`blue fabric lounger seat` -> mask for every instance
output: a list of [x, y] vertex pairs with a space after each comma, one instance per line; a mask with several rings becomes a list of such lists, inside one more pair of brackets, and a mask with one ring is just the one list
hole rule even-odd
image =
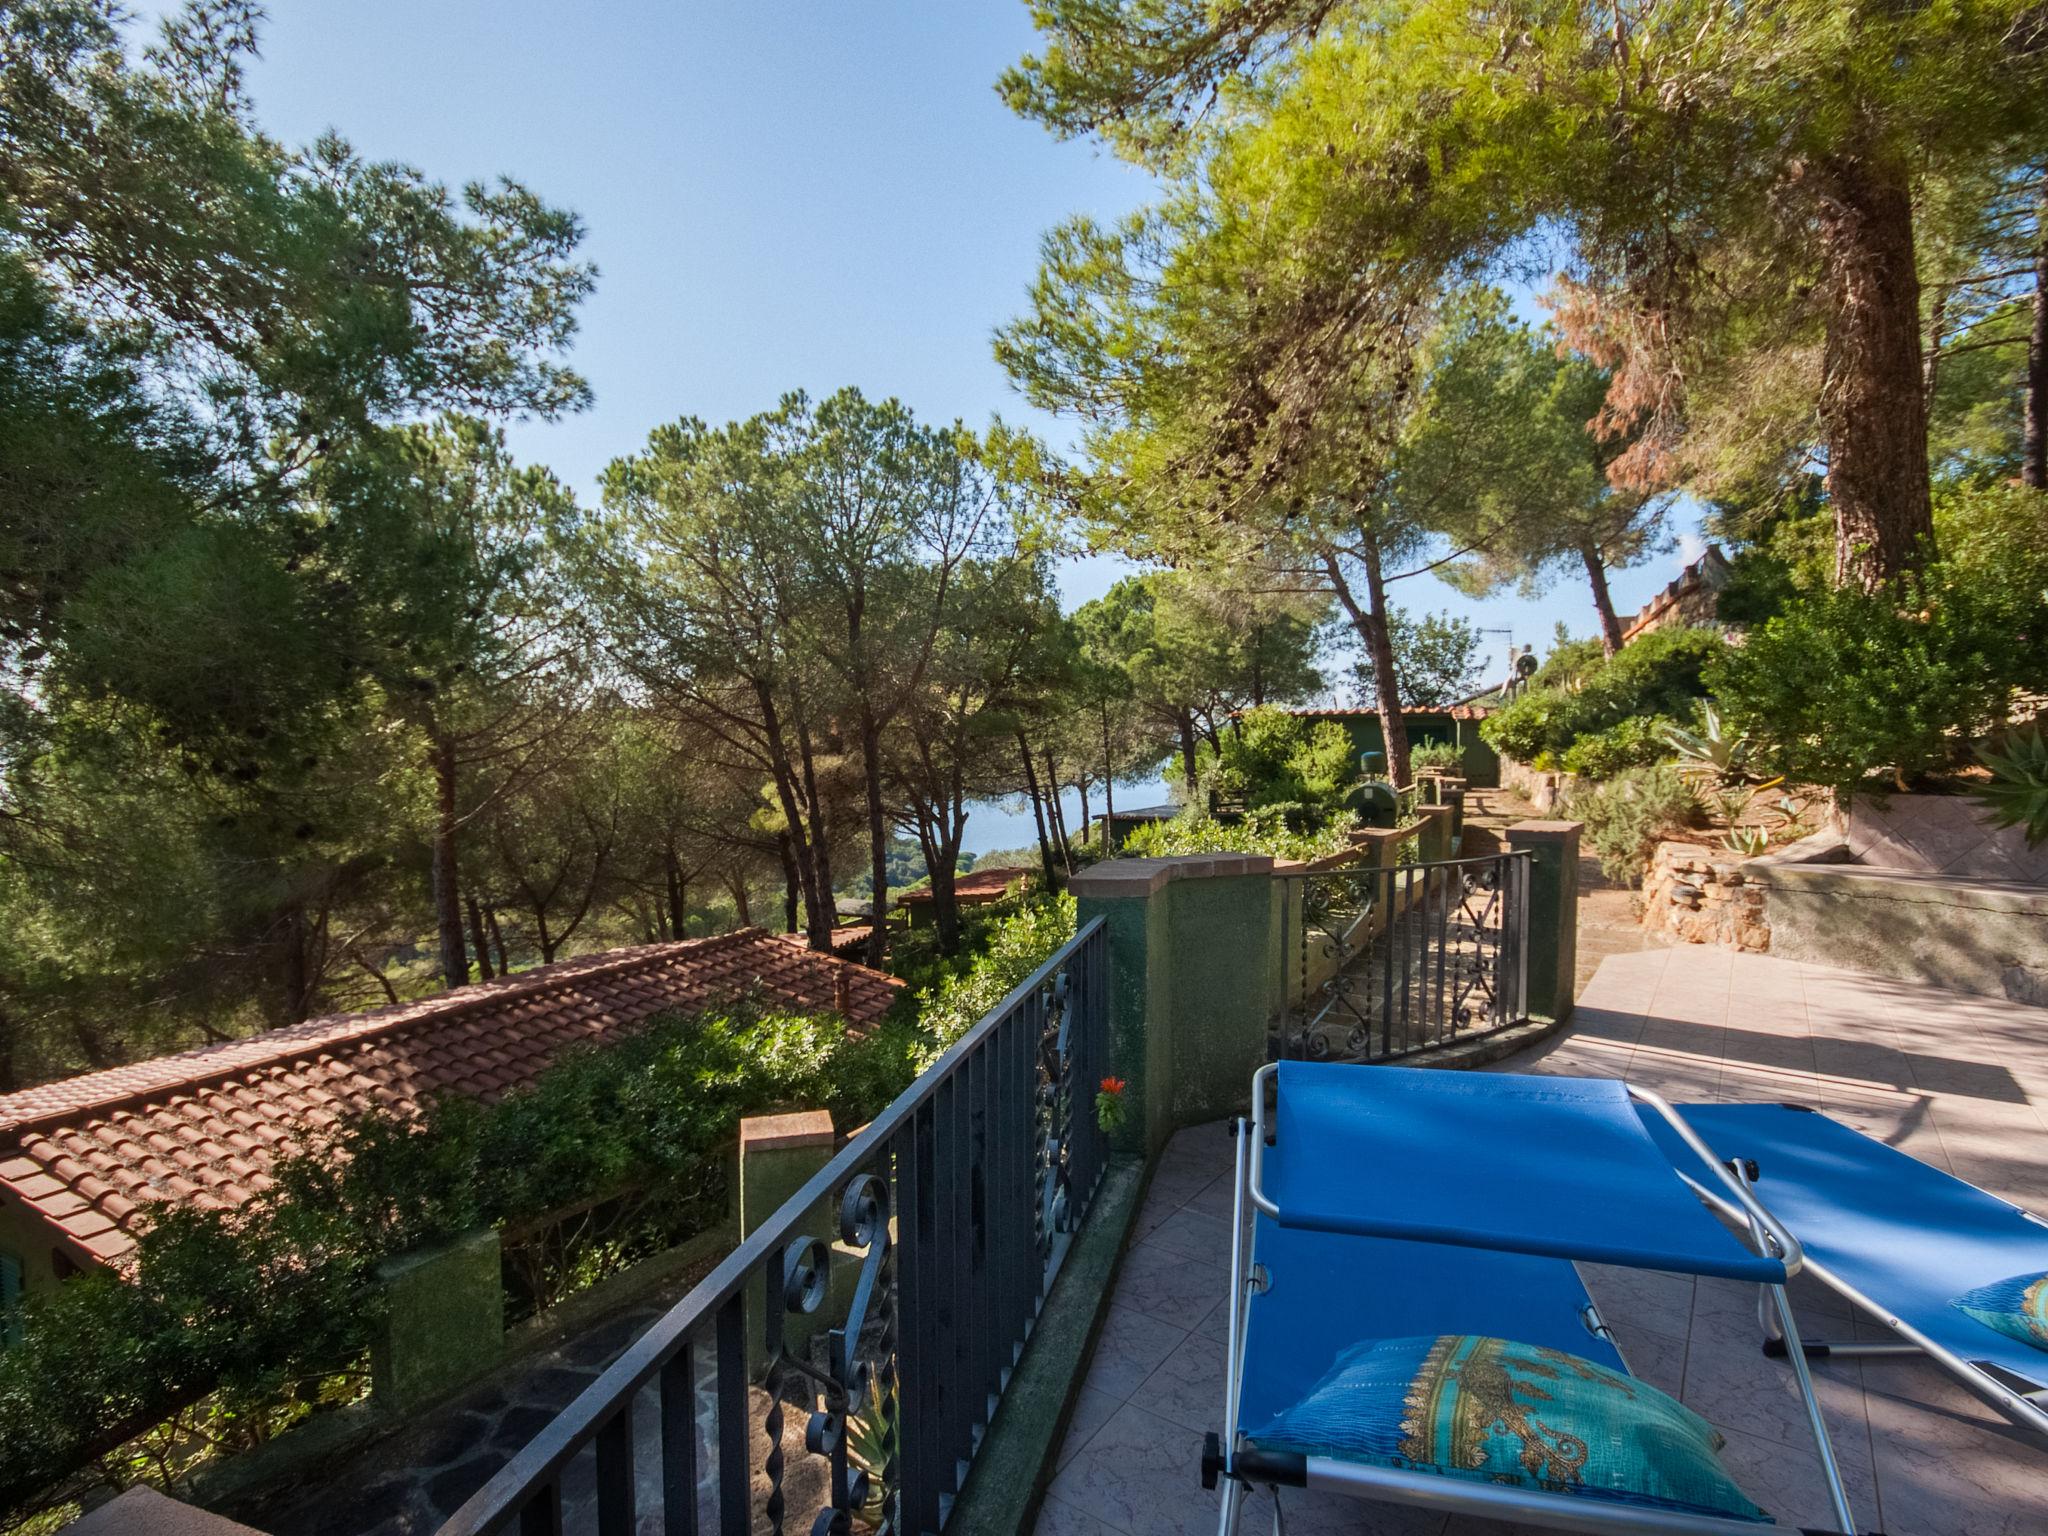
[[[1719, 1156], [1755, 1163], [1757, 1195], [1799, 1238], [1814, 1276], [1887, 1323], [1915, 1350], [1926, 1354], [2016, 1423], [2048, 1437], [2048, 1353], [1977, 1321], [1953, 1304], [1964, 1294], [1997, 1281], [2048, 1270], [2048, 1222], [1811, 1109], [1779, 1104], [1704, 1104], [1679, 1107], [1687, 1121]], [[1645, 1115], [1645, 1123], [1679, 1169], [1705, 1181], [1698, 1159], [1660, 1120]], [[1806, 1353], [1898, 1354], [1898, 1347], [1811, 1341]]]
[[[1225, 1429], [1205, 1458], [1205, 1477], [1225, 1487], [1220, 1536], [1232, 1536], [1244, 1488], [1257, 1484], [1301, 1486], [1569, 1530], [1734, 1534], [1762, 1518], [1714, 1462], [1711, 1426], [1629, 1378], [1571, 1260], [1752, 1280], [1776, 1295], [1798, 1263], [1798, 1243], [1736, 1183], [1706, 1169], [1728, 1199], [1745, 1203], [1766, 1238], [1752, 1250], [1708, 1210], [1646, 1129], [1630, 1089], [1615, 1081], [1282, 1062], [1255, 1077], [1252, 1123], [1240, 1125]], [[1574, 1357], [1536, 1399], [1559, 1417], [1574, 1396], [1619, 1406], [1619, 1433], [1594, 1446], [1588, 1464], [1634, 1456], [1661, 1472], [1656, 1447], [1698, 1431], [1709, 1483], [1722, 1483], [1728, 1497], [1676, 1505], [1621, 1478], [1515, 1476], [1512, 1445], [1501, 1475], [1411, 1457], [1385, 1451], [1385, 1387], [1405, 1363], [1490, 1371], [1494, 1400], [1503, 1400], [1500, 1371], [1548, 1350]], [[1839, 1478], [1814, 1405], [1817, 1452], [1839, 1495]], [[1302, 1427], [1338, 1425], [1328, 1447], [1303, 1441]], [[1477, 1438], [1499, 1440], [1503, 1426], [1482, 1413]], [[1702, 1487], [1700, 1456], [1679, 1480]], [[1855, 1529], [1840, 1495], [1835, 1530]], [[1344, 1417], [1354, 1403], [1373, 1429]], [[1415, 1414], [1395, 1426], [1406, 1437]]]

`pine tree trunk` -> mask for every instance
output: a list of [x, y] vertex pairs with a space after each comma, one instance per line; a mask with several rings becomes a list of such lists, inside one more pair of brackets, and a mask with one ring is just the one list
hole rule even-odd
[[1337, 553], [1327, 550], [1323, 556], [1326, 577], [1364, 645], [1372, 667], [1377, 707], [1386, 751], [1388, 779], [1395, 784], [1408, 783], [1410, 748], [1400, 697], [1400, 687], [1387, 613], [1382, 568], [1377, 547], [1368, 536], [1361, 541], [1361, 559], [1367, 578], [1367, 605], [1360, 607], [1345, 576]]
[[485, 908], [485, 916], [497, 960], [497, 969], [499, 976], [509, 976], [511, 972], [507, 948], [498, 919], [496, 905]]
[[752, 926], [749, 897], [745, 878], [735, 876], [730, 882], [730, 890], [733, 895], [737, 922], [741, 928]]
[[862, 749], [869, 830], [872, 922], [866, 948], [866, 963], [877, 970], [882, 967], [886, 953], [887, 937], [885, 925], [888, 905], [886, 814], [883, 795], [879, 725], [864, 703], [862, 713]]
[[785, 833], [778, 836], [777, 845], [784, 868], [785, 884], [785, 932], [792, 934], [799, 932], [799, 904], [801, 888], [806, 879], [805, 868], [798, 860], [792, 839]]
[[1105, 856], [1111, 854], [1110, 839], [1114, 816], [1113, 785], [1114, 767], [1110, 735], [1109, 711], [1106, 700], [1101, 707], [1105, 778], [1104, 782], [1105, 812], [1102, 831], [1102, 848]]
[[304, 1021], [310, 1011], [310, 984], [306, 955], [305, 916], [303, 906], [295, 903], [285, 912], [282, 923], [284, 950], [284, 1013], [287, 1024]]
[[1819, 217], [1827, 322], [1820, 413], [1828, 459], [1827, 486], [1836, 521], [1836, 582], [1872, 589], [1917, 568], [1931, 549], [1932, 523], [1920, 307], [1909, 172], [1902, 162], [1886, 153], [1841, 155], [1830, 165]]
[[1370, 608], [1373, 619], [1371, 642], [1376, 683], [1380, 698], [1380, 717], [1387, 753], [1388, 780], [1398, 786], [1410, 783], [1410, 745], [1405, 721], [1378, 549], [1368, 544], [1365, 559]]
[[453, 739], [437, 733], [432, 738], [432, 762], [436, 792], [436, 816], [432, 845], [432, 894], [437, 916], [440, 962], [445, 985], [451, 989], [465, 985], [470, 978], [459, 893], [456, 844], [457, 768]]
[[2028, 349], [2022, 435], [2021, 476], [2023, 484], [2036, 489], [2048, 489], [2048, 172], [2044, 172], [2038, 194], [2032, 318]]
[[1049, 814], [1063, 870], [1070, 875], [1073, 871], [1072, 847], [1064, 817], [1062, 790], [1057, 778], [1056, 765], [1052, 752], [1048, 749], [1045, 753], [1046, 786]]
[[475, 897], [471, 895], [466, 900], [471, 944], [476, 956], [478, 980], [493, 980], [493, 970], [489, 956], [481, 909]]
[[1058, 889], [1053, 855], [1048, 836], [1047, 823], [1029, 743], [1024, 733], [1020, 729], [1016, 734], [1024, 773], [1027, 794], [1033, 810], [1045, 884], [1047, 891]]
[[1623, 647], [1623, 632], [1614, 608], [1604, 563], [1597, 550], [1590, 544], [1581, 544], [1579, 551], [1593, 595], [1604, 653], [1610, 657]]
[[672, 845], [665, 850], [665, 883], [668, 897], [669, 925], [669, 936], [678, 942], [686, 937], [687, 914], [686, 885], [681, 873], [680, 863]]
[[958, 955], [961, 945], [962, 927], [957, 894], [958, 835], [940, 839], [937, 861], [928, 861], [934, 920], [940, 953], [949, 956]]
[[[800, 894], [805, 907], [814, 911], [830, 901], [830, 885], [825, 888], [822, 901], [817, 886], [818, 869], [806, 836], [804, 815], [796, 787], [794, 766], [790, 763], [779, 710], [773, 692], [765, 684], [757, 683], [755, 689], [771, 756], [772, 777], [786, 826], [778, 836], [778, 850], [782, 857], [790, 894], [787, 904], [787, 932], [798, 932], [797, 899]], [[810, 830], [812, 836], [824, 837], [822, 815], [817, 815]], [[814, 815], [819, 811], [815, 800], [810, 801]], [[814, 777], [809, 792], [815, 794]]]
[[1185, 783], [1191, 805], [1198, 791], [1199, 779], [1197, 764], [1197, 745], [1192, 714], [1183, 710], [1178, 717], [1179, 736]]
[[817, 777], [815, 758], [808, 725], [799, 717], [798, 726], [799, 763], [803, 777], [805, 797], [812, 815], [808, 836], [812, 873], [806, 888], [805, 929], [811, 948], [830, 953], [832, 931], [836, 921], [836, 901], [824, 804]]

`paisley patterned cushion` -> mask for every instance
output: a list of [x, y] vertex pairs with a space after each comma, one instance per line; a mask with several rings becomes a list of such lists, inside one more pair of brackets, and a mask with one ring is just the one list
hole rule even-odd
[[1322, 1456], [1665, 1509], [1767, 1522], [1771, 1519], [1746, 1498], [1718, 1462], [1722, 1438], [1702, 1417], [1646, 1383], [1565, 1352], [1491, 1337], [1445, 1336], [1369, 1341], [1344, 1352], [1310, 1395], [1250, 1437], [1259, 1448]]
[[1954, 1307], [1987, 1327], [2040, 1349], [2048, 1350], [2048, 1272], [2015, 1276], [1973, 1289], [1951, 1301]]

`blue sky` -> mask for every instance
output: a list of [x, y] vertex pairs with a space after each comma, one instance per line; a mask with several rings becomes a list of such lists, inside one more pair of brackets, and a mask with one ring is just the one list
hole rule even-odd
[[[250, 83], [264, 127], [293, 143], [333, 126], [368, 156], [404, 160], [451, 184], [508, 173], [583, 216], [600, 276], [573, 357], [596, 391], [593, 409], [560, 423], [515, 426], [514, 446], [588, 495], [603, 464], [640, 446], [651, 427], [686, 414], [721, 421], [765, 409], [792, 387], [823, 394], [845, 383], [903, 399], [923, 416], [981, 424], [996, 412], [1064, 442], [1068, 434], [1019, 399], [990, 355], [990, 332], [1020, 307], [1044, 229], [1075, 211], [1114, 216], [1146, 198], [1147, 179], [1087, 143], [1060, 143], [998, 102], [992, 81], [1035, 41], [1021, 0], [829, 0], [554, 3], [526, 0], [277, 0]], [[1476, 603], [1425, 577], [1396, 597], [1410, 609], [1451, 609], [1523, 642], [1546, 640], [1557, 619], [1590, 634], [1592, 613], [1581, 582], [1529, 602], [1508, 594]], [[1683, 551], [1614, 578], [1616, 607], [1630, 612], [1680, 569]], [[1116, 575], [1114, 561], [1079, 561], [1061, 575], [1069, 605], [1099, 594]], [[1504, 637], [1494, 635], [1488, 671], [1501, 671]], [[1008, 839], [991, 824], [971, 844]]]

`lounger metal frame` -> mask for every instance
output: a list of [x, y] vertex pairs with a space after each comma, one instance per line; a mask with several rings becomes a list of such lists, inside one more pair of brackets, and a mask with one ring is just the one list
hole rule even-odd
[[[1278, 1221], [1281, 1211], [1263, 1188], [1267, 1092], [1277, 1069], [1269, 1064], [1253, 1076], [1251, 1121], [1237, 1121], [1224, 1423], [1217, 1471], [1222, 1492], [1218, 1536], [1235, 1536], [1242, 1504], [1256, 1485], [1295, 1486], [1550, 1528], [1600, 1533], [1658, 1533], [1662, 1536], [1756, 1536], [1755, 1522], [1656, 1509], [1564, 1493], [1551, 1493], [1322, 1457], [1277, 1455], [1239, 1444], [1238, 1405], [1248, 1331], [1248, 1299], [1265, 1289], [1265, 1277], [1255, 1261], [1256, 1222], [1247, 1205]], [[1708, 1201], [1747, 1232], [1757, 1254], [1781, 1259], [1789, 1280], [1806, 1262], [1798, 1239], [1765, 1208], [1742, 1179], [1725, 1167], [1671, 1105], [1659, 1095], [1624, 1083], [1631, 1098], [1662, 1116], [1707, 1167], [1723, 1176], [1729, 1198]], [[1807, 1365], [1807, 1354], [1782, 1283], [1760, 1287], [1787, 1347], [1840, 1534], [1857, 1529]], [[1585, 1320], [1590, 1330], [1605, 1332], [1595, 1312]], [[1688, 1177], [1685, 1181], [1704, 1197], [1708, 1193]]]
[[[1796, 1372], [1803, 1374], [1808, 1360], [1824, 1358], [1892, 1358], [1925, 1356], [1947, 1371], [1958, 1383], [2019, 1426], [2048, 1440], [2048, 1388], [2025, 1394], [2009, 1388], [1984, 1368], [1991, 1362], [1973, 1362], [1938, 1343], [1827, 1267], [1823, 1262], [1808, 1255], [1802, 1268], [1834, 1292], [1880, 1321], [1905, 1343], [1815, 1340], [1801, 1340], [1796, 1331], [1787, 1333], [1760, 1296], [1759, 1315], [1766, 1354], [1790, 1360]], [[1682, 1175], [1695, 1191], [1727, 1220], [1735, 1218], [1735, 1209], [1689, 1176]], [[1749, 1163], [1738, 1161], [1730, 1172], [1741, 1187], [1753, 1187]], [[1702, 1160], [1717, 1170], [1725, 1166], [1709, 1151]], [[2030, 1212], [2020, 1212], [2030, 1220], [2048, 1226]]]

